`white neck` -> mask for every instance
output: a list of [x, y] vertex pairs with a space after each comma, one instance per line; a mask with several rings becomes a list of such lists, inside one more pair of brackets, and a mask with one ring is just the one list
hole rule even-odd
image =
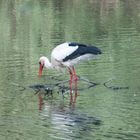
[[50, 62], [48, 58], [46, 58], [45, 61], [44, 67], [49, 68], [47, 69], [52, 69], [53, 67], [52, 63]]

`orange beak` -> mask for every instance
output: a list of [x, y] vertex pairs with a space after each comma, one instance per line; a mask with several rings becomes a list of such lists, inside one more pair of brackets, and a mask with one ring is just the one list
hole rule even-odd
[[39, 70], [38, 76], [41, 77], [42, 75], [43, 65], [41, 64], [40, 63]]

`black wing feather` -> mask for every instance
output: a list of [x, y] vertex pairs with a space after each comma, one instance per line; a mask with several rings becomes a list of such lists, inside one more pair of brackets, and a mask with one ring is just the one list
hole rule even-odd
[[65, 62], [65, 61], [74, 59], [82, 55], [89, 54], [97, 55], [102, 53], [100, 49], [94, 46], [87, 45], [78, 43], [69, 43], [69, 46], [73, 47], [78, 46], [78, 49], [68, 56], [63, 59], [63, 62]]

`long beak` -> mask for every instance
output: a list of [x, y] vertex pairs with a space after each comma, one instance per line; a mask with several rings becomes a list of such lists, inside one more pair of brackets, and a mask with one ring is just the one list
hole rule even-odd
[[40, 64], [38, 76], [41, 77], [42, 75], [43, 66], [44, 65]]

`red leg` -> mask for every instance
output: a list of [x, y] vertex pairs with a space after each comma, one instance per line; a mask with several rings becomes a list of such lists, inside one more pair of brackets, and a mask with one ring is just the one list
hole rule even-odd
[[38, 96], [38, 100], [39, 104], [38, 102], [39, 106], [39, 110], [42, 110], [43, 103], [43, 99], [41, 93], [39, 93]]
[[77, 88], [78, 76], [77, 78], [76, 72], [73, 66], [72, 69], [74, 75], [75, 87], [75, 97], [74, 101], [76, 102], [76, 98], [78, 93], [77, 92], [78, 89]]
[[70, 92], [70, 96], [71, 102], [73, 102], [72, 95], [72, 84], [73, 76], [72, 72], [70, 68], [68, 68], [69, 73], [70, 75], [69, 88]]

